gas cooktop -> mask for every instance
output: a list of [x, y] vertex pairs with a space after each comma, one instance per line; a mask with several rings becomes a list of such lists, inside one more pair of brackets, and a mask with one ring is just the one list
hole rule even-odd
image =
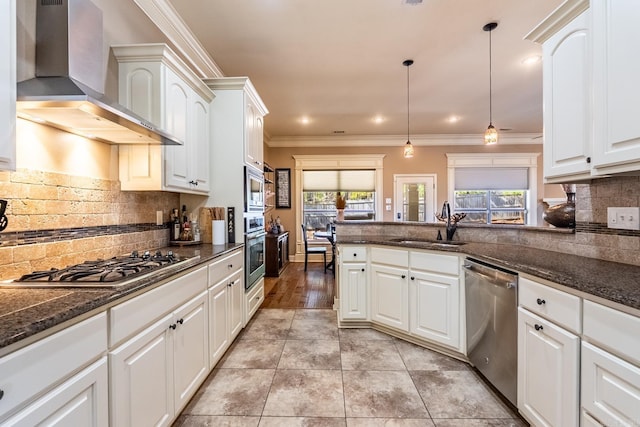
[[27, 287], [115, 287], [130, 283], [132, 279], [136, 279], [151, 273], [155, 273], [161, 269], [166, 269], [192, 258], [182, 258], [169, 250], [165, 255], [160, 251], [153, 252], [145, 251], [141, 253], [134, 251], [128, 256], [122, 256], [105, 259], [92, 260], [60, 269], [53, 268], [49, 270], [37, 271], [27, 274], [14, 281], [2, 283], [0, 286]]

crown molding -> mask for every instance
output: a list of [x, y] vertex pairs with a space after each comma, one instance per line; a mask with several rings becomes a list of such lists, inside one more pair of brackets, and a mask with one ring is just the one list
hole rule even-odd
[[203, 79], [203, 81], [209, 88], [215, 92], [217, 90], [243, 90], [247, 96], [251, 99], [261, 115], [266, 116], [269, 112], [254, 86], [249, 78], [249, 77], [244, 76], [242, 77], [233, 77], [211, 78]]
[[524, 37], [525, 40], [529, 40], [538, 43], [543, 43], [574, 19], [589, 8], [589, 0], [566, 0], [539, 24]]
[[167, 0], [133, 0], [138, 6], [165, 35], [190, 64], [192, 69], [202, 78], [224, 77], [224, 73], [210, 56], [193, 33], [184, 22], [175, 9]]
[[[406, 142], [406, 135], [342, 135], [338, 136], [274, 136], [265, 141], [266, 145], [271, 148], [292, 147], [300, 148], [313, 147], [350, 147], [403, 146]], [[456, 145], [460, 146], [479, 145], [484, 145], [484, 134], [436, 134], [432, 135], [411, 135], [411, 143], [416, 146], [451, 146]], [[538, 133], [528, 133], [504, 135], [504, 133], [500, 135], [498, 145], [539, 145], [543, 142]]]

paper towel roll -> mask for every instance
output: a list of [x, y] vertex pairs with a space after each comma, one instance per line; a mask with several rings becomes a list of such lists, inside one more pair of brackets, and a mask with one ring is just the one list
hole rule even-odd
[[212, 220], [212, 245], [224, 245], [226, 241], [226, 237], [225, 220]]

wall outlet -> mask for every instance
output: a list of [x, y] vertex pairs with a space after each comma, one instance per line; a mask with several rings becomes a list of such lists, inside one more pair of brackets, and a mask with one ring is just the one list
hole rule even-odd
[[161, 211], [156, 211], [156, 225], [163, 225], [163, 211], [159, 210]]
[[607, 210], [608, 227], [611, 228], [619, 229], [640, 230], [640, 207], [608, 207]]

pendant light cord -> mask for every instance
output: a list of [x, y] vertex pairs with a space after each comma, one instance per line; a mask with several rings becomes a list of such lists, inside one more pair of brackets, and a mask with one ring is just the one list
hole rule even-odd
[[409, 104], [410, 106], [409, 99], [410, 94], [409, 85], [409, 68], [411, 64], [407, 65], [407, 141], [411, 140], [409, 139], [410, 131], [409, 133], [410, 127], [410, 115]]
[[490, 74], [489, 72], [490, 80], [490, 125], [492, 125], [492, 38], [492, 29], [490, 29], [489, 32], [489, 68]]

